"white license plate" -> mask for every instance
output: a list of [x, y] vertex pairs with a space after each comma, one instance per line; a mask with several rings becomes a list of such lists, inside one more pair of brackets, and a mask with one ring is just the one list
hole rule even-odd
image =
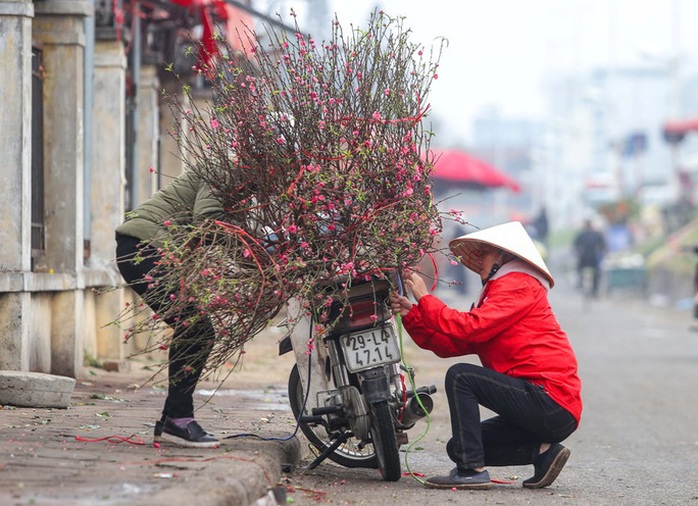
[[342, 341], [343, 349], [347, 364], [347, 368], [352, 372], [354, 372], [383, 364], [395, 363], [400, 361], [400, 353], [397, 341], [395, 337], [393, 328], [390, 324], [384, 327], [372, 329], [368, 329], [362, 332], [346, 335], [342, 337]]

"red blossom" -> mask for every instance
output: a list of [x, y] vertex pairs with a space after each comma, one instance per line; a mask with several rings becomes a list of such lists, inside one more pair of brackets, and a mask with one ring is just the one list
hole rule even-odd
[[[304, 309], [324, 324], [313, 331], [319, 336], [334, 324], [330, 319], [332, 301], [344, 298], [354, 276], [376, 275], [417, 265], [425, 254], [436, 250], [434, 237], [441, 229], [440, 217], [432, 198], [429, 181], [433, 160], [429, 159], [431, 132], [422, 124], [429, 111], [426, 98], [438, 65], [438, 61], [425, 61], [422, 49], [410, 41], [410, 30], [404, 29], [402, 20], [381, 12], [372, 14], [365, 26], [349, 29], [345, 35], [339, 22], [333, 22], [331, 39], [320, 46], [299, 30], [289, 37], [287, 33], [249, 34], [250, 62], [239, 52], [227, 50], [201, 75], [217, 77], [210, 82], [215, 101], [201, 110], [200, 101], [172, 98], [172, 106], [188, 120], [177, 124], [175, 132], [187, 169], [196, 172], [212, 189], [225, 211], [219, 220], [201, 220], [190, 226], [168, 226], [163, 255], [169, 273], [161, 278], [162, 285], [152, 293], [168, 294], [167, 306], [161, 317], [175, 322], [179, 315], [201, 315], [211, 319], [217, 333], [208, 369], [223, 365], [282, 309], [289, 297], [298, 297]], [[333, 292], [318, 297], [313, 288], [340, 275], [343, 281]], [[180, 325], [196, 325], [195, 317], [182, 316]]]

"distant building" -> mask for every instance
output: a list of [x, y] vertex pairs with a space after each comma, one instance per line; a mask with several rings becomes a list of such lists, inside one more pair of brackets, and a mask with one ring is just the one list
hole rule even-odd
[[626, 197], [651, 195], [654, 201], [667, 192], [646, 190], [649, 185], [654, 187], [671, 184], [674, 168], [670, 146], [663, 140], [661, 125], [677, 109], [682, 114], [698, 111], [696, 100], [683, 101], [677, 95], [676, 76], [667, 69], [645, 66], [610, 69], [599, 69], [583, 75], [559, 75], [550, 77], [546, 87], [546, 129], [539, 159], [534, 170], [544, 185], [545, 200], [558, 226], [579, 224], [600, 202]]
[[531, 174], [536, 146], [540, 145], [542, 138], [543, 128], [540, 122], [526, 118], [515, 118], [503, 116], [497, 108], [493, 107], [484, 110], [478, 114], [473, 122], [473, 140], [469, 150], [481, 159], [486, 161], [516, 180], [522, 186], [522, 190], [519, 194], [505, 193], [509, 213], [503, 218], [510, 218], [512, 214], [534, 214], [542, 205], [536, 182], [531, 179]]

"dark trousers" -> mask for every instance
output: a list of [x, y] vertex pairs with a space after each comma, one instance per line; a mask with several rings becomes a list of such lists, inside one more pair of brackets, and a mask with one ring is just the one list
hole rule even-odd
[[577, 284], [579, 289], [586, 289], [590, 287], [584, 286], [584, 269], [588, 268], [592, 269], [591, 291], [591, 295], [596, 296], [598, 295], [599, 288], [601, 276], [601, 269], [599, 263], [589, 263], [579, 262], [577, 266], [578, 283]]
[[[558, 404], [541, 388], [523, 380], [511, 377], [477, 365], [462, 363], [453, 365], [447, 372], [445, 383], [451, 417], [452, 437], [447, 445], [448, 456], [462, 469], [471, 469], [487, 466], [532, 465], [542, 443], [560, 442], [568, 437], [576, 428], [576, 421], [572, 415]], [[480, 422], [480, 404], [499, 415]]]
[[[163, 411], [163, 415], [176, 418], [193, 416], [193, 394], [213, 344], [215, 333], [211, 320], [200, 315], [198, 310], [193, 304], [179, 312], [177, 316], [168, 316], [163, 319], [173, 330], [172, 342], [169, 347], [168, 366], [168, 394]], [[170, 297], [166, 286], [164, 290], [155, 287], [155, 281], [163, 275], [158, 266], [161, 256], [156, 249], [146, 245], [142, 245], [138, 239], [128, 236], [117, 234], [116, 239], [117, 264], [124, 279], [141, 297], [156, 314], [166, 311], [169, 306]]]

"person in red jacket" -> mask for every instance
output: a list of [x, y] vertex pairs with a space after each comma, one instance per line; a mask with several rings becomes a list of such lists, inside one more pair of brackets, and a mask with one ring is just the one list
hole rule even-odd
[[[554, 281], [538, 250], [520, 222], [510, 222], [464, 235], [451, 241], [450, 250], [466, 267], [480, 275], [483, 285], [478, 302], [467, 312], [452, 309], [429, 292], [420, 274], [412, 273], [405, 278], [405, 285], [418, 304], [414, 304], [405, 296], [393, 293], [390, 300], [393, 313], [401, 315], [404, 327], [417, 345], [442, 357], [477, 355], [482, 365], [459, 363], [449, 368], [444, 382], [449, 405], [452, 435], [447, 445], [447, 454], [456, 466], [448, 475], [430, 477], [424, 483], [429, 488], [487, 489], [492, 485], [486, 466], [534, 465], [534, 475], [523, 482], [523, 487], [535, 489], [551, 485], [567, 462], [571, 451], [560, 444], [577, 429], [582, 412], [581, 388], [576, 357], [548, 302], [548, 290], [553, 287]], [[480, 405], [496, 413], [494, 417], [480, 421]]]

